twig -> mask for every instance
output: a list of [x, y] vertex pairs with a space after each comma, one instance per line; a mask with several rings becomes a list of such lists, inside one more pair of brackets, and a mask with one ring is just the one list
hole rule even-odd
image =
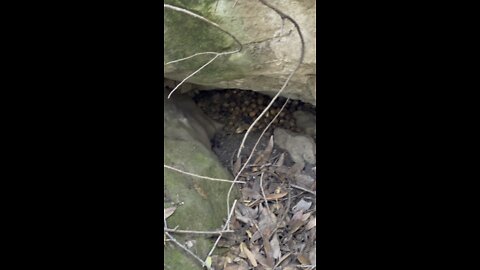
[[315, 269], [316, 267], [316, 265], [296, 265], [296, 267], [303, 268], [311, 269]]
[[202, 267], [204, 267], [206, 266], [205, 262], [194, 253], [190, 250], [180, 243], [173, 237], [167, 232], [165, 232], [165, 233], [170, 240], [189, 254], [194, 258], [201, 263]]
[[316, 196], [316, 193], [312, 191], [307, 189], [300, 186], [291, 184], [290, 186], [294, 188], [298, 189], [311, 194], [315, 196]]
[[[233, 204], [232, 208], [229, 214], [226, 222], [224, 225], [223, 230], [228, 230], [232, 214], [233, 214], [237, 201], [236, 199]], [[210, 257], [211, 255], [214, 251], [215, 250], [218, 243], [223, 235], [224, 234], [220, 234], [214, 244], [214, 245], [210, 251], [206, 258]]]
[[164, 66], [176, 63], [183, 61], [188, 60], [195, 57], [205, 55], [218, 55], [223, 53], [215, 52], [200, 52], [202, 53], [197, 53], [187, 57], [171, 61], [168, 62], [164, 64]]
[[[188, 15], [201, 20], [213, 26], [229, 36], [239, 45], [237, 50], [221, 53], [212, 53], [216, 55], [209, 61], [201, 67], [194, 72], [188, 76], [179, 84], [172, 90], [168, 96], [168, 99], [170, 99], [171, 95], [186, 81], [202, 70], [220, 56], [232, 54], [240, 52], [243, 48], [242, 44], [234, 35], [220, 27], [219, 25], [202, 16], [190, 11], [183, 8], [178, 7], [167, 4], [164, 4], [164, 8], [170, 9], [179, 12], [184, 13]], [[200, 53], [181, 59], [175, 60], [168, 63], [178, 62], [195, 57], [195, 56], [207, 54], [212, 54], [208, 52], [206, 53]]]
[[241, 181], [235, 181], [237, 182], [230, 180], [217, 178], [213, 178], [199, 175], [187, 172], [181, 170], [164, 164], [164, 168], [166, 168], [183, 174], [195, 177], [202, 179], [213, 181], [224, 182], [228, 182], [233, 184], [237, 184], [239, 183], [244, 184], [247, 182]]
[[293, 76], [300, 67], [303, 62], [305, 54], [305, 44], [304, 39], [299, 26], [297, 22], [289, 16], [284, 13], [276, 8], [267, 3], [263, 0], [259, 0], [261, 3], [275, 11], [282, 19], [287, 19], [293, 23], [299, 35], [301, 43], [301, 54], [298, 62], [295, 68], [290, 74], [286, 80], [281, 88], [273, 98], [266, 108], [262, 112], [254, 121], [249, 127], [243, 138], [237, 154], [237, 158], [239, 157], [244, 146], [246, 139], [253, 128], [257, 123], [266, 113], [281, 94], [286, 87]]
[[229, 211], [229, 202], [232, 190], [233, 190], [233, 185], [238, 182], [238, 179], [241, 174], [248, 164], [252, 158], [257, 147], [260, 142], [261, 139], [266, 132], [275, 121], [283, 110], [289, 101], [289, 97], [287, 99], [281, 108], [277, 113], [274, 118], [273, 118], [262, 132], [256, 142], [249, 156], [245, 162], [243, 166], [239, 171], [235, 177], [233, 182], [227, 194], [227, 208]]
[[164, 232], [178, 233], [181, 234], [195, 234], [210, 235], [214, 235], [226, 233], [232, 233], [236, 231], [231, 230], [213, 231], [202, 231], [184, 230], [180, 230], [174, 229], [164, 228]]
[[170, 99], [172, 94], [186, 81], [202, 70], [206, 67], [221, 55], [219, 54], [217, 54], [209, 61], [201, 67], [182, 80], [169, 94], [168, 97], [168, 99]]
[[262, 172], [260, 179], [260, 186], [263, 198], [268, 211], [270, 212], [270, 207], [269, 209], [268, 201], [266, 197], [263, 185], [263, 178], [264, 172]]

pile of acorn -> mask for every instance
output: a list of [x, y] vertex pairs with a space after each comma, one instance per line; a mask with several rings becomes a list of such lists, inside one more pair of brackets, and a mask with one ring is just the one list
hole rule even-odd
[[[193, 98], [197, 104], [208, 116], [224, 125], [224, 130], [227, 134], [244, 133], [258, 116], [259, 116], [273, 98], [256, 92], [243, 90], [210, 90], [208, 91], [199, 91]], [[305, 110], [314, 112], [315, 108], [311, 105], [295, 100], [290, 100], [285, 108], [269, 129], [271, 132], [274, 128], [279, 127], [299, 132], [292, 114], [295, 110]], [[255, 126], [252, 131], [263, 130], [279, 111], [287, 98], [279, 97], [269, 110]]]

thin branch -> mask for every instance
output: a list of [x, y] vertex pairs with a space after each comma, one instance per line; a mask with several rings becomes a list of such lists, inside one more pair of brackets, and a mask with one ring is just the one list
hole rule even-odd
[[[170, 9], [175, 11], [180, 12], [201, 20], [213, 26], [232, 38], [238, 45], [238, 50], [221, 53], [212, 53], [216, 55], [209, 61], [201, 67], [194, 72], [188, 76], [179, 84], [172, 90], [168, 96], [168, 99], [170, 99], [171, 95], [186, 81], [192, 77], [203, 69], [219, 57], [219, 56], [228, 55], [240, 52], [243, 48], [243, 45], [241, 43], [234, 35], [220, 27], [219, 25], [202, 16], [190, 11], [183, 8], [178, 7], [167, 4], [164, 4], [164, 8]], [[198, 53], [188, 57], [181, 59], [175, 60], [168, 63], [178, 62], [193, 58], [194, 57], [199, 55], [212, 54], [209, 52], [205, 53]]]
[[261, 3], [275, 11], [282, 19], [287, 19], [293, 23], [299, 35], [301, 43], [301, 52], [299, 60], [295, 68], [290, 74], [279, 91], [277, 93], [268, 105], [249, 127], [243, 138], [237, 153], [237, 158], [239, 157], [244, 146], [246, 139], [253, 128], [258, 122], [266, 113], [281, 94], [286, 87], [293, 76], [300, 67], [303, 62], [305, 54], [305, 43], [300, 27], [296, 21], [281, 11], [267, 3], [263, 0], [259, 0]]
[[260, 178], [260, 186], [262, 194], [267, 210], [270, 212], [270, 207], [269, 209], [268, 201], [266, 197], [263, 185], [263, 179], [264, 173], [263, 170]]
[[[229, 214], [226, 222], [224, 225], [223, 230], [228, 230], [231, 218], [233, 214], [237, 201], [236, 199], [233, 204], [232, 208]], [[220, 240], [223, 235], [224, 234], [220, 234], [217, 238], [217, 239], [214, 244], [214, 245], [210, 251], [206, 258], [210, 257], [216, 248]]]
[[221, 55], [219, 54], [217, 55], [216, 55], [209, 61], [201, 67], [192, 73], [184, 79], [169, 93], [168, 98], [169, 99], [170, 99], [172, 94], [186, 81], [192, 77], [206, 67]]
[[214, 235], [226, 233], [232, 233], [236, 231], [231, 230], [213, 231], [201, 231], [185, 230], [181, 230], [166, 228], [164, 228], [164, 232], [178, 233], [181, 234], [193, 234], [210, 235]]
[[298, 189], [311, 194], [315, 196], [316, 196], [316, 193], [312, 191], [307, 189], [300, 186], [291, 184], [290, 186], [294, 188]]
[[195, 177], [202, 179], [213, 181], [224, 182], [228, 182], [233, 184], [242, 183], [240, 184], [244, 184], [247, 182], [241, 181], [235, 181], [237, 182], [230, 180], [217, 178], [213, 178], [199, 175], [187, 172], [181, 170], [164, 164], [164, 168], [166, 168], [183, 174]]
[[287, 99], [281, 108], [274, 117], [269, 123], [263, 131], [257, 140], [249, 156], [242, 167], [237, 174], [234, 179], [234, 183], [231, 185], [227, 195], [227, 209], [229, 209], [229, 202], [232, 190], [235, 183], [239, 182], [238, 179], [241, 174], [248, 164], [252, 158], [256, 149], [259, 144], [261, 139], [266, 132], [279, 116], [284, 109], [288, 103], [290, 99], [288, 97]]
[[178, 246], [188, 253], [189, 254], [194, 258], [201, 263], [202, 267], [204, 267], [206, 266], [205, 262], [194, 253], [190, 250], [180, 243], [172, 236], [167, 232], [165, 232], [166, 236], [173, 242]]
[[[183, 61], [188, 60], [195, 57], [205, 55], [218, 55], [223, 53], [215, 52], [200, 52], [202, 53], [197, 53], [187, 57], [171, 61], [168, 62], [164, 64], [164, 66], [176, 63]], [[229, 53], [233, 53], [233, 51], [231, 52], [226, 52]]]

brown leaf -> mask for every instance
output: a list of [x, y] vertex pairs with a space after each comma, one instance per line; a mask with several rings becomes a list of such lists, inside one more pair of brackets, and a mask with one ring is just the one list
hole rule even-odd
[[170, 207], [168, 208], [164, 208], [164, 219], [167, 219], [175, 212], [176, 208], [177, 207]]
[[266, 258], [261, 254], [258, 246], [254, 246], [253, 250], [251, 251], [253, 252], [258, 263], [265, 267], [270, 268], [270, 267], [267, 262]]
[[316, 247], [314, 246], [312, 250], [309, 253], [309, 259], [311, 264], [315, 265], [316, 263]]
[[290, 178], [294, 178], [293, 177], [301, 172], [305, 166], [305, 164], [303, 163], [296, 163], [288, 170], [287, 174]]
[[277, 193], [266, 195], [266, 199], [269, 200], [276, 200], [284, 197], [289, 194], [287, 193], [289, 192], [280, 192], [282, 193]]
[[301, 227], [306, 223], [306, 221], [311, 214], [312, 213], [303, 214], [303, 210], [300, 210], [293, 215], [292, 218], [289, 223], [290, 229], [289, 233], [292, 234], [294, 233]]
[[252, 189], [253, 188], [245, 187], [241, 190], [243, 197], [247, 199], [253, 199], [255, 200], [260, 199], [262, 198], [261, 194], [257, 191]]
[[299, 254], [301, 255], [297, 256], [298, 261], [303, 265], [309, 265], [311, 264], [309, 258], [303, 255], [304, 254]]
[[253, 267], [257, 267], [257, 262], [253, 253], [249, 250], [244, 242], [243, 241], [240, 245], [241, 252], [246, 255], [246, 256], [250, 262]]
[[312, 177], [308, 175], [300, 174], [298, 174], [294, 176], [295, 181], [298, 186], [314, 191], [314, 190], [311, 189], [314, 183], [315, 183], [315, 179]]
[[292, 252], [288, 252], [288, 253], [284, 255], [278, 260], [277, 264], [279, 265], [292, 254]]
[[277, 233], [275, 233], [272, 238], [270, 242], [270, 243], [272, 250], [272, 257], [276, 259], [279, 259], [281, 256], [280, 244], [279, 239]]
[[264, 151], [258, 156], [254, 163], [254, 165], [261, 165], [267, 162], [269, 159], [271, 155], [273, 148], [274, 144], [273, 135], [272, 135], [268, 144]]
[[302, 198], [292, 209], [294, 213], [299, 211], [302, 210], [302, 211], [306, 211], [311, 207], [312, 203], [313, 202], [308, 202], [306, 201]]
[[285, 157], [285, 153], [282, 153], [277, 161], [275, 165], [279, 167], [283, 166]]
[[311, 230], [312, 228], [316, 227], [316, 217], [312, 219], [307, 223], [307, 224], [305, 228], [307, 230]]

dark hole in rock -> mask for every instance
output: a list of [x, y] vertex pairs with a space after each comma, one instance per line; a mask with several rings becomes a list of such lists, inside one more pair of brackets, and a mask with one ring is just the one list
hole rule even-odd
[[[209, 117], [223, 125], [222, 129], [218, 131], [212, 141], [212, 148], [219, 158], [225, 167], [232, 171], [236, 154], [245, 133], [249, 127], [262, 112], [272, 100], [272, 97], [253, 91], [233, 89], [225, 90], [205, 90], [201, 91], [197, 90], [189, 93], [200, 108]], [[270, 138], [275, 128], [282, 128], [293, 132], [300, 133], [304, 132], [297, 125], [293, 113], [297, 111], [304, 111], [316, 116], [316, 107], [310, 104], [302, 102], [298, 100], [290, 100], [275, 122], [270, 127], [261, 140], [256, 149], [257, 152], [263, 151], [267, 146]], [[245, 144], [245, 149], [242, 151], [243, 161], [247, 158], [250, 152], [263, 131], [279, 111], [285, 102], [287, 98], [279, 97], [268, 111], [253, 128]], [[279, 157], [284, 151], [275, 147], [272, 153], [272, 157]], [[286, 154], [285, 163], [286, 167], [292, 165], [293, 162]]]

